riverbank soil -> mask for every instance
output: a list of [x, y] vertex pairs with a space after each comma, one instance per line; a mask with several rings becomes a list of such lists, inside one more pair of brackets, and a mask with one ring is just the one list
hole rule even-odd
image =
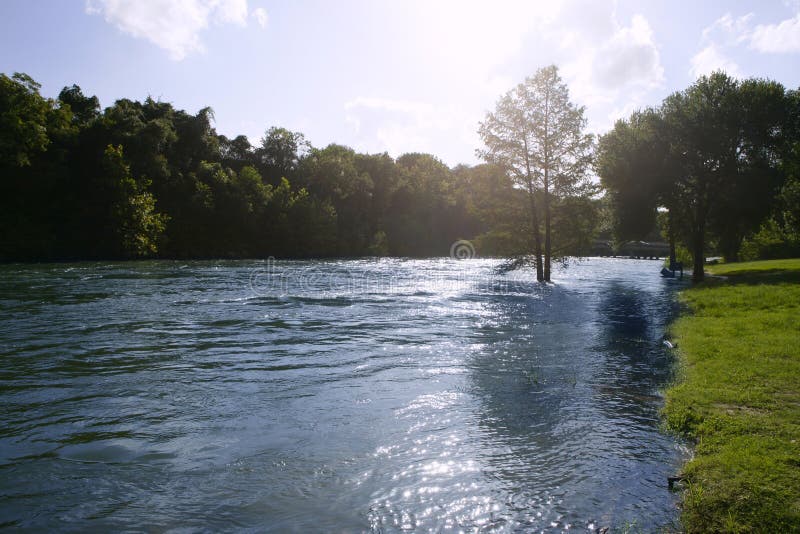
[[685, 483], [682, 517], [687, 532], [800, 532], [800, 259], [718, 265], [711, 268], [712, 276], [707, 282], [684, 291], [681, 296], [686, 309], [671, 328], [680, 358], [680, 368], [676, 385], [667, 391], [664, 413], [668, 427], [696, 443], [695, 456], [684, 468]]

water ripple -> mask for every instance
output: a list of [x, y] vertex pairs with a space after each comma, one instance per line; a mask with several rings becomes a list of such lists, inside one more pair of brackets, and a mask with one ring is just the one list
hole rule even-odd
[[653, 262], [592, 259], [572, 266], [548, 286], [534, 285], [530, 271], [498, 275], [496, 260], [379, 260], [314, 262], [241, 261], [97, 263], [0, 266], [0, 464], [0, 525], [30, 530], [151, 530], [396, 531], [583, 531], [635, 521], [646, 531], [669, 525], [676, 518], [675, 501], [664, 483], [681, 459], [682, 447], [658, 430], [659, 391], [669, 378], [670, 362], [658, 341], [673, 312], [672, 281], [661, 280]]

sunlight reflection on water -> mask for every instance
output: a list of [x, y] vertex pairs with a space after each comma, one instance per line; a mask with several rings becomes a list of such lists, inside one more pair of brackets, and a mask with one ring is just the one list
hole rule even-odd
[[151, 262], [0, 267], [3, 356], [0, 360], [0, 471], [0, 525], [36, 529], [233, 529], [314, 531], [477, 530], [489, 532], [587, 530], [634, 521], [646, 531], [670, 524], [676, 519], [675, 500], [664, 482], [682, 460], [682, 446], [658, 431], [659, 390], [669, 378], [670, 362], [659, 341], [673, 312], [673, 282], [661, 279], [655, 262], [591, 259], [558, 273], [556, 284], [542, 287], [530, 282], [531, 272], [496, 273], [497, 260], [381, 260], [316, 262]]

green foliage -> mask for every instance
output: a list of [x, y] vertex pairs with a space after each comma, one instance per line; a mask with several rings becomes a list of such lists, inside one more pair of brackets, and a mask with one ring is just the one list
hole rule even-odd
[[370, 230], [367, 220], [369, 216], [369, 204], [372, 193], [373, 184], [369, 174], [360, 173], [356, 165], [356, 154], [352, 149], [340, 145], [332, 144], [323, 149], [312, 149], [302, 163], [301, 174], [304, 178], [304, 183], [310, 191], [315, 191], [320, 200], [330, 203], [338, 215], [337, 220], [340, 249], [338, 255], [351, 256], [361, 254], [369, 247]]
[[587, 255], [590, 250], [600, 223], [600, 202], [587, 196], [571, 196], [558, 199], [552, 207], [553, 240], [555, 244], [553, 251], [554, 258], [565, 258], [569, 256]]
[[[164, 257], [307, 257], [375, 255], [440, 256], [449, 254], [452, 242], [481, 235], [503, 236], [503, 246], [485, 240], [487, 253], [502, 250], [514, 255], [527, 249], [531, 226], [526, 216], [527, 198], [502, 168], [488, 165], [450, 169], [433, 155], [416, 153], [394, 159], [386, 154], [361, 154], [341, 145], [313, 148], [300, 133], [277, 127], [268, 129], [259, 146], [253, 147], [244, 135], [230, 139], [215, 132], [211, 107], [191, 114], [160, 101], [120, 99], [101, 111], [97, 97], [85, 95], [77, 85], [63, 88], [56, 102], [41, 97], [37, 83], [23, 74], [0, 80], [0, 261]], [[573, 202], [574, 192], [551, 195], [553, 236], [578, 243], [571, 235], [588, 232], [594, 217], [593, 205]], [[553, 187], [563, 192], [569, 185], [564, 176], [552, 174]]]
[[800, 259], [762, 262], [721, 264], [712, 268], [714, 274], [728, 276], [727, 282], [707, 282], [683, 293], [683, 299], [692, 312], [677, 321], [671, 328], [679, 346], [683, 377], [680, 383], [668, 391], [664, 414], [669, 427], [693, 439], [697, 443], [695, 457], [684, 467], [689, 486], [684, 495], [683, 518], [687, 532], [788, 532], [800, 525], [800, 473], [797, 462], [800, 452], [800, 392], [797, 387], [797, 377], [800, 372], [800, 322], [797, 312], [800, 304]]
[[762, 224], [760, 230], [744, 240], [741, 246], [739, 257], [742, 261], [751, 261], [761, 259], [789, 258], [800, 256], [800, 234], [792, 233], [780, 226], [774, 219], [769, 219]]
[[100, 116], [100, 105], [99, 100], [96, 96], [88, 97], [83, 94], [81, 89], [78, 85], [74, 85], [68, 88], [66, 86], [60, 93], [57, 100], [63, 105], [68, 106], [72, 114], [72, 121], [77, 124], [85, 126]]
[[155, 212], [155, 200], [152, 194], [144, 190], [148, 184], [138, 184], [131, 175], [129, 166], [125, 163], [122, 146], [109, 145], [103, 154], [102, 167], [104, 175], [104, 187], [107, 191], [107, 198], [111, 201], [108, 225], [115, 233], [114, 239], [106, 242], [110, 254], [119, 257], [142, 257], [154, 254], [157, 250], [157, 244], [165, 228], [167, 216]]
[[660, 138], [661, 122], [658, 113], [651, 109], [633, 113], [630, 118], [619, 120], [611, 131], [600, 138], [595, 165], [603, 186], [607, 190], [611, 208], [612, 230], [617, 241], [641, 240], [656, 223], [656, 207], [669, 203], [669, 199], [661, 193], [666, 189], [663, 182], [669, 179], [665, 171], [665, 149], [668, 145]]
[[509, 230], [491, 230], [477, 236], [474, 241], [475, 250], [482, 256], [489, 257], [515, 257], [520, 256], [520, 250], [524, 250], [526, 245], [525, 240], [521, 240], [517, 232], [513, 232]]
[[388, 240], [385, 232], [381, 230], [374, 234], [368, 248], [368, 254], [372, 256], [387, 256], [389, 251]]
[[684, 266], [693, 265], [693, 259], [692, 252], [686, 247], [679, 244], [676, 248], [676, 261], [683, 263]]
[[540, 69], [533, 75], [500, 98], [494, 111], [487, 114], [478, 131], [486, 147], [477, 154], [487, 162], [500, 168], [512, 178], [517, 186], [526, 192], [527, 224], [517, 223], [517, 230], [526, 229], [529, 242], [523, 253], [532, 255], [537, 269], [537, 281], [551, 281], [551, 260], [564, 256], [570, 250], [582, 248], [583, 242], [588, 242], [597, 225], [587, 223], [595, 215], [573, 220], [573, 224], [561, 224], [561, 233], [554, 232], [553, 227], [559, 205], [561, 216], [577, 215], [570, 210], [580, 202], [586, 207], [590, 205], [588, 201], [594, 191], [587, 181], [587, 176], [594, 140], [592, 135], [584, 133], [586, 122], [583, 109], [570, 102], [568, 88], [559, 76], [557, 67], [549, 66]]
[[50, 143], [47, 133], [48, 116], [54, 108], [53, 103], [41, 97], [38, 92], [40, 85], [27, 75], [16, 72], [11, 78], [0, 73], [0, 162], [22, 167], [31, 165], [31, 159], [37, 154], [44, 152]]
[[768, 80], [750, 79], [739, 82], [720, 72], [700, 78], [688, 88], [667, 97], [658, 109], [634, 113], [628, 120], [618, 121], [613, 130], [601, 138], [597, 160], [597, 170], [612, 200], [616, 215], [616, 231], [619, 236], [634, 238], [652, 228], [656, 207], [666, 208], [668, 215], [667, 234], [690, 249], [693, 257], [693, 280], [702, 281], [704, 259], [709, 240], [715, 243], [729, 262], [736, 259], [743, 239], [757, 230], [773, 210], [776, 198], [788, 174], [782, 162], [796, 134], [790, 124], [792, 103], [782, 85]]
[[[304, 135], [298, 132], [292, 132], [284, 128], [272, 127], [265, 134], [261, 141], [261, 146], [255, 151], [255, 158], [264, 177], [269, 182], [275, 184], [282, 178], [293, 179], [303, 157], [311, 148], [310, 144], [306, 141]], [[244, 142], [238, 136], [239, 144], [238, 151], [242, 154]]]
[[745, 276], [753, 274], [768, 274], [784, 276], [789, 275], [794, 271], [800, 270], [800, 259], [780, 259], [778, 260], [764, 260], [747, 262], [725, 263], [716, 265], [711, 268], [711, 272], [716, 275], [725, 276], [732, 275], [740, 277], [739, 280], [748, 281]]
[[672, 95], [658, 109], [636, 112], [601, 139], [595, 166], [608, 193], [602, 200], [585, 179], [593, 139], [583, 133], [583, 109], [573, 105], [555, 67], [546, 67], [504, 96], [480, 128], [488, 147], [480, 154], [492, 164], [451, 169], [429, 154], [405, 154], [395, 160], [386, 154], [361, 154], [339, 145], [313, 149], [301, 133], [271, 127], [256, 148], [243, 135], [230, 139], [215, 132], [211, 107], [192, 114], [148, 97], [143, 103], [122, 98], [102, 111], [96, 96], [84, 95], [77, 85], [63, 88], [56, 101], [41, 97], [38, 84], [25, 74], [0, 75], [0, 261], [126, 257], [356, 256], [367, 254], [417, 256], [446, 255], [456, 239], [476, 239], [478, 254], [520, 257], [533, 253], [544, 280], [551, 258], [583, 253], [598, 230], [634, 239], [651, 229], [659, 206], [665, 234], [693, 252], [696, 276], [700, 272], [707, 239], [721, 248], [727, 259], [736, 258], [741, 244], [745, 257], [769, 257], [795, 253], [800, 225], [800, 95], [765, 79], [737, 82], [720, 73], [702, 78], [686, 90]]

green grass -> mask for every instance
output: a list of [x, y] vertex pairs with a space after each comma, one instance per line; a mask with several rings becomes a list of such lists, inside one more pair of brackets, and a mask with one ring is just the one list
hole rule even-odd
[[679, 381], [667, 392], [664, 413], [668, 427], [696, 442], [695, 457], [683, 468], [687, 483], [683, 501], [682, 520], [687, 532], [800, 532], [800, 263], [799, 259], [717, 265], [709, 271], [726, 279], [711, 278], [708, 282], [684, 291], [681, 296], [689, 310], [671, 326], [680, 357]]
[[732, 275], [763, 274], [781, 273], [796, 274], [800, 271], [800, 259], [781, 259], [777, 260], [772, 260], [732, 263], [725, 263], [711, 266], [707, 268], [707, 271], [715, 275], [721, 275], [725, 276]]

